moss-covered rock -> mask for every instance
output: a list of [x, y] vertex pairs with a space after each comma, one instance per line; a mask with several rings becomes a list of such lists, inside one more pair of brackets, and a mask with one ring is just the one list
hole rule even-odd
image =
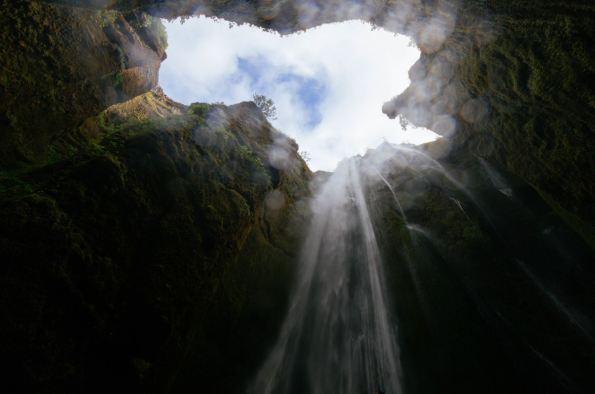
[[[2, 251], [2, 351], [10, 376], [7, 385], [30, 392], [80, 392], [131, 391], [174, 392], [236, 389], [257, 365], [279, 322], [286, 300], [299, 228], [299, 215], [294, 215], [295, 202], [306, 195], [309, 171], [297, 153], [297, 145], [271, 127], [255, 105], [249, 102], [230, 107], [204, 105], [197, 115], [197, 104], [188, 108], [171, 102], [159, 90], [110, 108], [86, 124], [97, 129], [94, 141], [70, 156], [65, 156], [50, 164], [22, 172], [2, 173], [0, 203], [0, 243]], [[282, 148], [286, 154], [282, 164], [271, 159], [271, 152]], [[268, 194], [281, 197], [284, 204], [266, 204]], [[286, 226], [288, 220], [297, 220], [294, 226]]]
[[400, 113], [415, 124], [430, 128], [450, 139], [455, 150], [464, 150], [467, 155], [477, 155], [487, 158], [528, 182], [551, 197], [548, 201], [566, 212], [564, 216], [576, 218], [568, 223], [584, 234], [586, 240], [593, 239], [595, 233], [593, 203], [595, 199], [595, 189], [592, 181], [595, 164], [592, 134], [594, 93], [592, 85], [586, 82], [595, 78], [595, 63], [588, 43], [595, 35], [593, 18], [595, 9], [589, 2], [575, 1], [562, 4], [555, 2], [524, 2], [516, 4], [500, 1], [489, 2], [478, 8], [471, 0], [461, 4], [456, 25], [452, 33], [439, 50], [424, 54], [409, 73], [413, 83], [406, 91], [385, 106], [384, 111], [393, 117]]
[[164, 58], [165, 44], [162, 27], [160, 20], [141, 13], [129, 13], [124, 15], [119, 12], [52, 5], [44, 2], [20, 0], [0, 2], [0, 121], [2, 132], [0, 136], [0, 168], [13, 168], [24, 164], [43, 161], [48, 157], [50, 144], [61, 144], [72, 139], [72, 134], [85, 118], [95, 115], [110, 105], [146, 92], [156, 86], [160, 63]]
[[592, 263], [595, 252], [532, 186], [522, 180], [475, 157], [456, 160], [451, 156], [435, 162], [431, 152], [443, 150], [430, 143], [425, 150], [415, 151], [407, 147], [400, 150], [384, 146], [367, 154], [362, 163], [383, 163], [374, 165], [384, 176], [399, 200], [398, 206], [390, 190], [373, 171], [366, 184], [368, 203], [389, 274], [389, 288], [397, 320], [406, 393], [457, 393], [590, 392], [595, 386], [595, 381], [589, 371], [595, 360], [593, 356], [593, 310], [595, 270]]

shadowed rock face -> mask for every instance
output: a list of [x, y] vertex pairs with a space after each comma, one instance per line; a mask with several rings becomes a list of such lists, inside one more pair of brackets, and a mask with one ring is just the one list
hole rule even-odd
[[[272, 129], [254, 103], [244, 103], [229, 107], [198, 104], [186, 107], [172, 102], [157, 90], [107, 110], [85, 126], [95, 130], [96, 138], [87, 148], [43, 168], [0, 180], [0, 248], [2, 252], [1, 345], [7, 386], [27, 392], [99, 392], [123, 390], [161, 392], [180, 392], [193, 387], [218, 389], [228, 392], [237, 390], [262, 355], [283, 313], [300, 219], [293, 214], [296, 201], [306, 195], [309, 172], [292, 141]], [[273, 151], [287, 155], [281, 167], [269, 153]]]
[[[593, 387], [592, 328], [592, 292], [594, 235], [593, 88], [586, 82], [593, 79], [594, 6], [588, 1], [555, 2], [461, 1], [299, 1], [98, 0], [82, 3], [74, 0], [40, 1], [0, 1], [0, 213], [1, 287], [0, 344], [5, 384], [17, 392], [240, 392], [273, 340], [285, 306], [301, 225], [298, 200], [308, 194], [309, 171], [298, 156], [296, 144], [271, 128], [251, 103], [228, 107], [197, 104], [187, 107], [173, 102], [155, 87], [166, 42], [156, 18], [205, 14], [288, 33], [329, 22], [361, 18], [389, 30], [410, 35], [422, 49], [422, 57], [410, 72], [412, 86], [384, 106], [385, 112], [442, 133], [446, 139], [427, 146], [433, 157], [459, 174], [490, 208], [489, 217], [441, 177], [421, 178], [397, 165], [385, 175], [398, 194], [411, 195], [403, 210], [426, 235], [410, 236], [396, 213], [389, 192], [370, 194], [380, 243], [391, 272], [401, 327], [407, 393], [472, 392], [591, 392]], [[489, 186], [481, 160], [498, 169], [520, 201], [507, 198], [508, 188]], [[413, 258], [419, 263], [418, 288], [406, 262]]]
[[72, 134], [84, 119], [97, 114], [108, 106], [146, 92], [156, 86], [159, 66], [164, 57], [165, 45], [164, 36], [159, 33], [162, 27], [159, 21], [140, 13], [123, 14], [116, 12], [51, 5], [40, 1], [0, 1], [1, 32], [2, 40], [0, 67], [0, 120], [2, 127], [0, 138], [0, 168], [14, 167], [22, 164], [43, 161], [53, 150], [62, 148], [67, 142], [72, 143]]
[[386, 145], [368, 152], [362, 160], [361, 171], [370, 175], [365, 178], [366, 197], [377, 232], [380, 248], [383, 252], [398, 325], [403, 373], [406, 393], [519, 393], [530, 392], [589, 393], [595, 386], [595, 380], [589, 371], [595, 363], [595, 354], [593, 302], [595, 295], [591, 284], [595, 279], [594, 252], [526, 182], [475, 157], [458, 160], [452, 158], [435, 161], [436, 143], [418, 149]]
[[587, 42], [593, 38], [595, 8], [583, 2], [573, 2], [562, 5], [543, 3], [538, 4], [508, 5], [495, 2], [485, 9], [484, 15], [470, 32], [465, 31], [466, 16], [460, 12], [458, 26], [439, 51], [424, 55], [410, 71], [412, 83], [407, 90], [384, 106], [384, 112], [393, 117], [400, 113], [415, 124], [427, 127], [449, 138], [456, 149], [486, 158], [527, 181], [556, 206], [593, 245], [593, 203], [595, 195], [594, 183], [590, 181], [595, 165], [591, 132], [594, 119], [592, 87], [585, 83], [595, 76], [595, 67]]

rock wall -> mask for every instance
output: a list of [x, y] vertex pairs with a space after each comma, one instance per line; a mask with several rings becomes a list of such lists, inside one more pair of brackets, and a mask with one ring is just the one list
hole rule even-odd
[[55, 150], [65, 149], [65, 145], [72, 144], [72, 135], [84, 119], [96, 115], [109, 105], [126, 100], [151, 89], [157, 84], [159, 66], [165, 55], [165, 38], [160, 21], [145, 14], [137, 13], [122, 14], [118, 12], [51, 5], [43, 2], [18, 0], [0, 2], [0, 36], [2, 40], [0, 60], [0, 122], [2, 129], [0, 136], [0, 169], [11, 168], [42, 162]]
[[593, 111], [593, 87], [587, 82], [595, 77], [595, 64], [589, 44], [595, 33], [595, 6], [584, 1], [563, 3], [547, 2], [524, 2], [514, 5], [502, 2], [487, 2], [481, 16], [471, 18], [471, 29], [465, 29], [469, 17], [460, 11], [457, 26], [439, 51], [424, 54], [410, 72], [412, 83], [406, 91], [384, 106], [384, 110], [393, 117], [400, 113], [415, 124], [430, 128], [450, 139], [456, 155], [476, 155], [502, 167], [531, 184], [585, 240], [595, 247], [593, 205], [595, 198], [595, 186], [591, 180], [595, 166], [594, 145], [592, 137]]
[[302, 218], [294, 207], [308, 192], [309, 169], [297, 154], [297, 144], [271, 127], [253, 102], [229, 107], [203, 104], [181, 106], [156, 90], [110, 108], [85, 123], [85, 134], [95, 136], [87, 145], [40, 168], [0, 179], [1, 307], [0, 315], [3, 380], [11, 392], [176, 392], [196, 391], [235, 392], [256, 368], [283, 315]]
[[[531, 186], [521, 179], [474, 156], [461, 161], [446, 160], [434, 161], [435, 143], [423, 149], [395, 148], [386, 144], [368, 153], [362, 161], [362, 167], [371, 164], [374, 169], [367, 181], [367, 198], [387, 267], [397, 323], [406, 393], [524, 393], [528, 392], [577, 393], [594, 391], [595, 383], [591, 370], [595, 363], [593, 321], [595, 267], [592, 263], [595, 253], [556, 213]], [[392, 190], [377, 177], [378, 172], [382, 173]]]

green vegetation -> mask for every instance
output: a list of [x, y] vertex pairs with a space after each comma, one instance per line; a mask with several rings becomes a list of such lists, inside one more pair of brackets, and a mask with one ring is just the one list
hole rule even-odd
[[[294, 202], [307, 192], [308, 171], [305, 166], [275, 173], [277, 186], [289, 204], [273, 218], [266, 215], [265, 196], [272, 188], [268, 149], [276, 132], [268, 126], [247, 131], [242, 115], [261, 116], [253, 106], [228, 107], [196, 103], [186, 109], [170, 103], [166, 97], [153, 92], [107, 109], [79, 130], [84, 141], [72, 145], [53, 143], [46, 164], [0, 174], [0, 241], [5, 266], [10, 266], [10, 274], [2, 277], [3, 288], [18, 299], [29, 315], [10, 312], [11, 322], [3, 322], [3, 349], [19, 349], [15, 365], [34, 363], [38, 369], [28, 370], [26, 387], [38, 384], [42, 376], [70, 376], [66, 382], [55, 377], [43, 383], [59, 389], [75, 378], [87, 387], [105, 388], [118, 379], [108, 367], [115, 362], [126, 363], [117, 369], [133, 377], [128, 384], [136, 388], [192, 387], [213, 380], [224, 391], [231, 391], [252, 373], [283, 317], [299, 229], [286, 227]], [[83, 323], [93, 335], [81, 341], [77, 335], [81, 314], [86, 316]], [[92, 365], [82, 364], [77, 358], [83, 348], [94, 357]], [[41, 350], [37, 341], [58, 344]], [[130, 336], [142, 331], [144, 340], [138, 342]], [[112, 348], [116, 342], [121, 344], [107, 354], [101, 349]], [[226, 120], [214, 126], [207, 119]], [[25, 334], [33, 330], [38, 334], [34, 337]]]
[[158, 47], [165, 49], [168, 45], [168, 41], [167, 32], [161, 20], [157, 18], [152, 18], [150, 28], [154, 31], [157, 38], [157, 43]]
[[300, 153], [299, 154], [303, 160], [307, 163], [309, 163], [311, 161], [311, 157], [309, 153], [309, 152], [302, 150], [298, 152]]
[[276, 107], [273, 101], [265, 96], [254, 93], [253, 96], [253, 100], [257, 107], [260, 109], [267, 119], [273, 120], [277, 119]]
[[585, 82], [595, 78], [595, 61], [589, 51], [586, 37], [592, 36], [595, 24], [591, 15], [595, 10], [592, 5], [569, 4], [565, 6], [551, 1], [539, 6], [536, 2], [513, 3], [493, 2], [494, 24], [499, 30], [489, 42], [476, 47], [465, 47], [466, 52], [460, 67], [459, 77], [472, 95], [488, 100], [490, 108], [489, 121], [476, 125], [471, 125], [455, 139], [468, 150], [476, 152], [489, 151], [490, 159], [544, 191], [569, 213], [594, 221], [595, 217], [589, 207], [595, 193], [595, 186], [591, 180], [595, 157], [592, 153], [595, 148], [591, 134], [592, 125], [595, 121], [592, 104], [595, 100], [592, 87]]
[[121, 14], [120, 12], [112, 10], [103, 10], [98, 12], [98, 22], [100, 27], [105, 28], [106, 28], [114, 24], [118, 18]]
[[189, 106], [188, 111], [198, 116], [199, 116], [199, 118], [203, 119], [206, 117], [210, 107], [210, 105], [205, 103], [193, 103]]
[[121, 72], [117, 72], [112, 75], [112, 85], [115, 90], [121, 90], [123, 87], [123, 76]]
[[[160, 20], [141, 13], [137, 19], [127, 15], [131, 24], [117, 11], [52, 5], [47, 2], [16, 1], [0, 3], [0, 38], [3, 44], [0, 49], [0, 121], [3, 131], [0, 141], [0, 168], [18, 167], [28, 163], [43, 163], [47, 158], [50, 144], [73, 144], [78, 128], [83, 121], [99, 113], [110, 105], [151, 89], [156, 81], [146, 80], [149, 73], [125, 73], [127, 68], [144, 67], [155, 67], [163, 55], [166, 42], [165, 32]], [[130, 63], [131, 55], [125, 51], [143, 51], [143, 56], [137, 56], [137, 63]], [[128, 36], [128, 31], [135, 28], [133, 21], [139, 20], [138, 35]]]

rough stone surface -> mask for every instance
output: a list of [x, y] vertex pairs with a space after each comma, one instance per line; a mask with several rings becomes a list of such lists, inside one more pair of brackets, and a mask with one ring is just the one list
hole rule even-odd
[[[309, 171], [297, 153], [297, 144], [272, 129], [254, 103], [244, 103], [229, 107], [200, 104], [185, 107], [170, 101], [158, 90], [106, 110], [95, 119], [96, 137], [86, 148], [43, 167], [0, 179], [1, 308], [1, 342], [4, 383], [19, 392], [183, 392], [191, 388], [229, 392], [237, 390], [262, 356], [284, 311], [301, 217], [294, 214], [297, 201], [307, 196]], [[279, 167], [269, 154], [274, 150], [286, 152], [285, 167]], [[269, 195], [281, 197], [282, 203], [272, 205], [264, 203]]]
[[148, 19], [140, 13], [130, 13], [125, 16], [118, 12], [52, 5], [42, 2], [18, 0], [0, 2], [0, 35], [2, 42], [0, 57], [0, 122], [2, 129], [0, 136], [0, 169], [46, 160], [52, 144], [62, 145], [85, 118], [96, 115], [108, 106], [146, 92], [156, 86], [160, 63], [164, 57], [165, 43], [158, 32], [163, 28], [158, 19]]

